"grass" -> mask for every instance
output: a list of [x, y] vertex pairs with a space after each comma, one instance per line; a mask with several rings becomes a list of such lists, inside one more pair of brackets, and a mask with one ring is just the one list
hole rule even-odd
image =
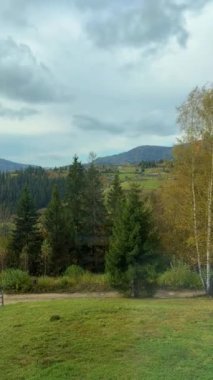
[[148, 380], [157, 379], [161, 380], [198, 379], [203, 380], [212, 379], [213, 368], [212, 357], [213, 322], [213, 304], [211, 299], [172, 300], [84, 299], [80, 299], [12, 305], [0, 309], [0, 368], [1, 380], [51, 380], [84, 379], [97, 380], [101, 379]]
[[125, 190], [129, 190], [131, 187], [132, 183], [136, 183], [141, 190], [143, 189], [146, 190], [153, 190], [157, 189], [161, 186], [162, 182], [162, 180], [161, 178], [143, 177], [142, 178], [140, 181], [125, 181], [121, 183], [123, 189]]
[[[142, 174], [138, 165], [128, 165], [112, 166], [116, 172], [116, 167], [119, 171], [119, 176], [123, 190], [128, 191], [131, 187], [133, 183], [136, 183], [141, 191], [144, 190], [148, 192], [158, 189], [162, 184], [164, 180], [168, 178], [169, 175], [168, 168], [166, 168], [162, 165], [158, 163], [158, 167], [146, 168]], [[115, 174], [111, 172], [103, 172], [105, 190], [104, 192], [106, 197], [111, 187], [111, 184]]]

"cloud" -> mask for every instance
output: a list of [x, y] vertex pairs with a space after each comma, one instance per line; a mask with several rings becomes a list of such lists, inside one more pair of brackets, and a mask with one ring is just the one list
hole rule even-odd
[[4, 118], [13, 119], [23, 120], [28, 117], [33, 116], [39, 113], [39, 111], [31, 108], [26, 107], [18, 108], [20, 109], [15, 109], [7, 107], [4, 107], [0, 102], [0, 118]]
[[15, 27], [24, 28], [30, 26], [30, 25], [26, 16], [26, 7], [27, 5], [26, 0], [8, 0], [6, 1], [2, 1], [0, 5], [0, 17], [1, 23], [3, 23], [7, 22], [7, 24], [17, 26]]
[[12, 38], [0, 39], [0, 93], [1, 95], [11, 99], [33, 103], [61, 102], [69, 98], [69, 95], [58, 86], [50, 72], [50, 71], [44, 64], [39, 62], [33, 54], [29, 46], [25, 44], [18, 44]]
[[[53, 10], [63, 18], [65, 14], [69, 17], [73, 14], [74, 7], [79, 13], [77, 17], [82, 29], [86, 32], [89, 38], [100, 48], [111, 48], [130, 47], [144, 50], [147, 52], [154, 52], [168, 44], [171, 39], [175, 39], [180, 46], [185, 46], [189, 35], [186, 24], [186, 16], [188, 12], [198, 12], [207, 4], [213, 0], [126, 0], [59, 0], [51, 0], [51, 9]], [[34, 24], [42, 12], [50, 8], [50, 2], [45, 2], [42, 0], [37, 0], [35, 10], [35, 4], [34, 0], [8, 0], [0, 5], [0, 20], [4, 23], [5, 19], [18, 28], [39, 28], [39, 26]], [[37, 13], [37, 18], [33, 16]]]
[[124, 128], [120, 125], [116, 125], [116, 124], [103, 121], [101, 121], [93, 117], [85, 115], [74, 115], [73, 118], [73, 123], [78, 129], [83, 130], [89, 132], [106, 132], [115, 134], [117, 133], [121, 133], [123, 129]]
[[88, 132], [105, 133], [109, 134], [120, 135], [124, 135], [132, 137], [138, 137], [142, 135], [170, 136], [176, 134], [177, 132], [175, 124], [173, 121], [173, 115], [169, 115], [168, 112], [160, 110], [153, 110], [148, 112], [138, 120], [126, 121], [117, 123], [115, 122], [107, 122], [103, 121], [91, 116], [85, 115], [75, 115], [73, 118], [73, 123], [76, 128]]
[[155, 136], [163, 137], [166, 136], [173, 136], [177, 134], [177, 129], [175, 119], [175, 110], [171, 110], [167, 109], [153, 109], [143, 114], [141, 118], [133, 123], [133, 127], [131, 132], [132, 136]]
[[211, 0], [201, 0], [195, 1], [189, 0], [185, 1], [165, 0], [154, 0], [144, 1], [140, 0], [124, 1], [102, 1], [92, 0], [85, 2], [77, 0], [75, 3], [77, 7], [82, 7], [86, 12], [90, 11], [85, 28], [89, 36], [99, 48], [122, 47], [129, 47], [142, 49], [151, 52], [153, 52], [167, 44], [174, 37], [180, 46], [185, 46], [188, 38], [189, 34], [186, 28], [185, 17], [187, 11], [196, 11], [200, 9]]

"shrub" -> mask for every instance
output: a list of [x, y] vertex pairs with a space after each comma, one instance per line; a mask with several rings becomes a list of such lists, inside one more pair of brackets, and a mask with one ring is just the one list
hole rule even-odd
[[0, 283], [4, 290], [12, 292], [27, 292], [31, 290], [32, 288], [32, 280], [30, 276], [29, 276], [27, 272], [24, 272], [18, 269], [8, 269], [4, 271], [3, 271], [0, 276]]
[[64, 276], [73, 277], [78, 277], [84, 274], [85, 272], [83, 268], [77, 265], [72, 265], [70, 266], [69, 266], [66, 270], [64, 274]]
[[30, 277], [27, 273], [17, 269], [8, 269], [0, 274], [0, 287], [3, 287], [4, 290], [11, 292], [39, 292], [43, 293], [54, 292], [79, 292], [83, 291], [87, 292], [92, 291], [106, 291], [110, 290], [108, 278], [105, 274], [94, 274], [85, 270], [81, 275], [66, 276], [56, 277], [45, 276], [39, 277]]
[[43, 276], [37, 278], [36, 283], [34, 290], [40, 292], [53, 292], [57, 290], [58, 288], [58, 278], [56, 277]]
[[90, 272], [85, 272], [79, 279], [79, 281], [75, 284], [76, 290], [83, 291], [81, 290], [88, 291], [105, 291], [110, 290], [110, 287], [107, 275], [103, 274], [95, 274]]
[[94, 274], [90, 272], [85, 272], [78, 277], [71, 277], [67, 276], [59, 277], [50, 277], [46, 276], [37, 278], [36, 284], [33, 291], [42, 292], [52, 292], [63, 291], [67, 292], [86, 291], [106, 291], [110, 289], [108, 281], [106, 275], [100, 274]]
[[198, 274], [190, 269], [188, 265], [182, 263], [169, 269], [167, 271], [160, 275], [158, 282], [159, 286], [167, 288], [176, 289], [182, 289], [186, 288], [191, 289], [202, 289], [202, 286], [200, 278]]

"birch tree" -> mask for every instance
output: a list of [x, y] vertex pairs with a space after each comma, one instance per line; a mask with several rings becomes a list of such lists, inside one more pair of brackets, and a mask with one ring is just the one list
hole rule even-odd
[[[169, 241], [173, 238], [173, 242], [179, 238], [175, 248], [179, 245], [182, 251], [177, 254], [184, 256], [185, 259], [193, 265], [196, 263], [202, 283], [208, 295], [213, 293], [212, 269], [213, 259], [213, 149], [213, 87], [201, 89], [197, 88], [190, 93], [187, 99], [178, 110], [178, 122], [181, 128], [182, 133], [182, 137], [174, 150], [175, 165], [173, 179], [169, 184], [163, 195], [163, 202], [165, 206], [166, 222], [170, 226], [164, 234], [165, 238]], [[168, 237], [168, 230], [170, 230], [170, 237]]]

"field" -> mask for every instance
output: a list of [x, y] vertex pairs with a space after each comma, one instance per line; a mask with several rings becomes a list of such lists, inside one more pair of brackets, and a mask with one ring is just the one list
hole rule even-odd
[[168, 177], [168, 168], [164, 166], [167, 164], [157, 164], [159, 166], [151, 168], [147, 168], [142, 171], [139, 165], [127, 165], [113, 166], [103, 169], [103, 176], [105, 179], [105, 185], [107, 189], [109, 187], [116, 171], [116, 169], [119, 173], [119, 176], [123, 190], [129, 190], [132, 183], [136, 183], [141, 190], [146, 190], [150, 191], [158, 189], [166, 178]]
[[177, 380], [181, 379], [202, 380], [212, 379], [213, 368], [212, 357], [213, 325], [213, 305], [212, 300], [201, 298], [194, 299], [144, 300], [116, 299], [79, 299], [15, 304], [0, 309], [0, 372], [1, 380], [49, 380], [88, 379], [95, 380], [103, 379], [128, 380], [132, 379], [145, 380], [160, 379]]

